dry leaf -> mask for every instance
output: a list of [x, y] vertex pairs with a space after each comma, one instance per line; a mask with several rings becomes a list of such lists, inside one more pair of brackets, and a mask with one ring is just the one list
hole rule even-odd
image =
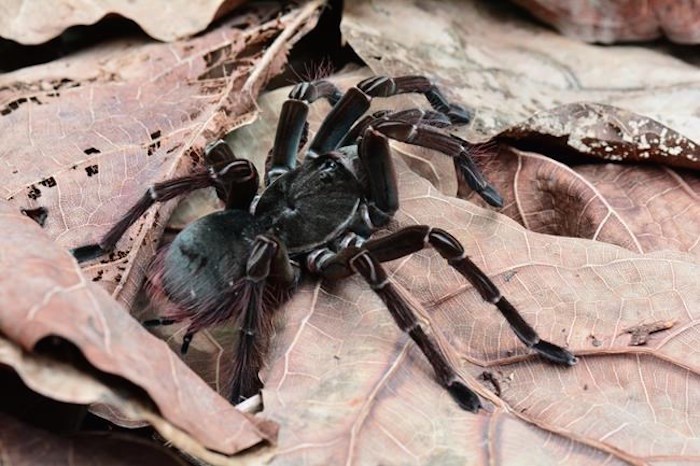
[[656, 51], [630, 46], [596, 47], [566, 38], [524, 19], [515, 8], [504, 2], [414, 0], [410, 1], [388, 0], [377, 5], [366, 1], [348, 2], [341, 27], [344, 35], [353, 48], [375, 73], [388, 75], [426, 73], [446, 90], [450, 97], [476, 110], [474, 122], [466, 134], [470, 140], [490, 138], [505, 128], [525, 121], [536, 112], [575, 102], [593, 101], [615, 106], [653, 119], [696, 141], [700, 132], [700, 72], [696, 67]]
[[[223, 23], [217, 29], [193, 39], [169, 44], [122, 42], [108, 44], [46, 65], [13, 72], [0, 77], [0, 132], [8, 136], [0, 150], [5, 172], [0, 191], [18, 209], [30, 213], [41, 212], [45, 231], [65, 248], [96, 242], [144, 192], [153, 183], [189, 172], [198, 165], [205, 144], [224, 135], [232, 128], [254, 117], [254, 98], [267, 80], [281, 69], [289, 46], [305, 31], [313, 26], [320, 1], [302, 5], [277, 18], [280, 7], [260, 7]], [[99, 281], [125, 304], [132, 302], [163, 227], [158, 218], [169, 216], [173, 203], [153, 207], [122, 239], [109, 257], [84, 269], [91, 280]]]
[[673, 0], [581, 0], [574, 2], [563, 0], [514, 0], [542, 21], [552, 25], [566, 35], [586, 41], [608, 43], [623, 41], [640, 41], [656, 39], [664, 35], [673, 41], [687, 44], [700, 43], [700, 17], [696, 2], [680, 2]]
[[574, 151], [569, 160], [575, 159], [579, 164], [587, 162], [585, 155], [607, 161], [622, 161], [636, 163], [652, 163], [674, 167], [700, 170], [700, 145], [662, 124], [649, 118], [619, 108], [597, 103], [574, 103], [536, 113], [526, 121], [506, 129], [496, 136], [497, 140], [506, 142], [518, 148], [545, 151], [554, 154], [563, 154]]
[[118, 0], [100, 0], [88, 2], [76, 0], [12, 0], [3, 2], [0, 6], [0, 36], [25, 44], [38, 44], [56, 37], [69, 27], [77, 25], [87, 25], [95, 23], [106, 16], [115, 14], [133, 20], [151, 37], [164, 41], [172, 41], [193, 35], [205, 29], [212, 20], [225, 14], [244, 2], [244, 0], [222, 0], [125, 2]]
[[[281, 423], [278, 445], [248, 456], [249, 465], [269, 461], [274, 464], [543, 464], [566, 457], [568, 464], [641, 464], [662, 456], [667, 462], [700, 460], [700, 443], [694, 433], [700, 428], [700, 420], [691, 413], [698, 401], [700, 360], [690, 349], [700, 343], [700, 334], [696, 330], [700, 300], [696, 283], [700, 267], [683, 254], [642, 256], [602, 242], [548, 236], [530, 232], [500, 214], [442, 194], [397, 159], [402, 205], [392, 229], [422, 222], [446, 229], [462, 240], [473, 259], [483, 268], [545, 338], [568, 347], [582, 358], [574, 368], [553, 367], [524, 349], [499, 315], [432, 250], [390, 263], [392, 279], [424, 305], [423, 315], [452, 359], [460, 362], [463, 376], [480, 395], [491, 402], [490, 410], [474, 415], [460, 410], [448, 394], [435, 383], [432, 370], [410, 339], [400, 332], [378, 297], [357, 277], [335, 283], [307, 282], [283, 308], [284, 324], [279, 330], [264, 375], [263, 415]], [[236, 132], [238, 155], [259, 154], [260, 147], [244, 143], [257, 133], [256, 141], [271, 141], [274, 115]], [[646, 347], [631, 346], [622, 330], [645, 321], [666, 321], [677, 320], [672, 330], [651, 334]], [[265, 96], [260, 105], [262, 110], [278, 108], [282, 89], [274, 96]], [[669, 386], [681, 391], [684, 396], [668, 397]], [[482, 380], [485, 367], [492, 377]], [[663, 435], [665, 443], [653, 442]]]
[[[4, 239], [5, 247], [0, 255], [0, 332], [27, 350], [33, 349], [39, 341], [50, 336], [58, 336], [76, 345], [91, 365], [105, 373], [118, 375], [144, 390], [157, 407], [162, 416], [178, 429], [184, 431], [207, 448], [229, 454], [249, 447], [263, 440], [274, 440], [274, 434], [264, 422], [250, 418], [237, 411], [225, 400], [209, 389], [206, 384], [182, 363], [163, 342], [152, 336], [99, 286], [87, 281], [68, 252], [57, 247], [36, 224], [3, 202], [0, 206], [0, 234]], [[83, 404], [99, 402], [121, 410], [125, 404], [116, 402], [109, 389], [99, 382], [94, 389], [87, 383], [78, 384], [79, 390], [72, 390], [60, 373], [56, 377], [36, 384], [33, 389], [58, 400]], [[33, 373], [50, 377], [52, 372], [46, 364], [34, 364]], [[19, 373], [23, 355], [15, 355], [10, 363]], [[126, 419], [150, 419], [127, 414]]]
[[[393, 75], [422, 73], [427, 69], [430, 77], [443, 86], [453, 99], [475, 108], [476, 118], [469, 130], [460, 133], [471, 141], [485, 141], [503, 131], [502, 140], [539, 154], [486, 146], [475, 158], [507, 200], [502, 212], [534, 231], [607, 241], [640, 253], [667, 249], [700, 254], [700, 181], [694, 173], [657, 167], [634, 168], [617, 165], [581, 165], [590, 161], [584, 154], [609, 154], [622, 158], [677, 160], [680, 167], [698, 167], [698, 142], [700, 138], [700, 70], [658, 52], [632, 47], [598, 47], [582, 44], [534, 26], [503, 7], [467, 2], [433, 2], [384, 2], [381, 8], [369, 8], [367, 3], [356, 2], [349, 6], [342, 28], [349, 41], [376, 73]], [[418, 158], [438, 170], [444, 180], [454, 169], [441, 155], [412, 151], [412, 160]], [[485, 205], [463, 185], [459, 190], [460, 197]], [[423, 24], [411, 37], [404, 37], [405, 24]], [[435, 185], [444, 193], [453, 194], [456, 189], [445, 183]], [[573, 169], [553, 159], [577, 163]], [[600, 101], [608, 105], [587, 103], [583, 101]]]

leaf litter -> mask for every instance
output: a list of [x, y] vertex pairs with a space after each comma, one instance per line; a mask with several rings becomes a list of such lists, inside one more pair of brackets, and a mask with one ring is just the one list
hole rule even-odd
[[[452, 168], [442, 156], [400, 147], [397, 151], [409, 162], [398, 161], [402, 207], [390, 229], [422, 222], [447, 229], [463, 241], [470, 254], [545, 338], [567, 346], [580, 356], [579, 365], [569, 369], [554, 367], [527, 353], [504, 324], [503, 319], [430, 250], [390, 264], [391, 278], [421, 305], [421, 316], [469, 383], [489, 404], [478, 416], [461, 411], [435, 382], [425, 359], [398, 330], [378, 298], [356, 277], [337, 284], [308, 281], [281, 311], [283, 317], [264, 373], [263, 417], [277, 421], [281, 427], [277, 445], [256, 450], [240, 460], [256, 464], [263, 460], [281, 464], [421, 464], [542, 463], [566, 457], [569, 464], [646, 464], [700, 459], [696, 433], [699, 419], [691, 413], [698, 401], [698, 303], [697, 224], [691, 220], [699, 184], [694, 173], [650, 167], [643, 192], [661, 205], [679, 203], [678, 219], [646, 236], [629, 227], [632, 218], [601, 185], [619, 189], [632, 203], [619, 202], [633, 211], [639, 194], [638, 186], [618, 182], [638, 175], [639, 167], [612, 165], [601, 180], [584, 178], [560, 162], [547, 162], [534, 170], [533, 187], [494, 165], [502, 153], [517, 170], [526, 162], [551, 159], [499, 145], [496, 157], [481, 160], [503, 194], [512, 193], [503, 212], [531, 228], [542, 203], [528, 211], [522, 207], [528, 188], [534, 197], [566, 200], [574, 181], [595, 193], [586, 202], [605, 206], [592, 235], [587, 220], [578, 222], [586, 233], [552, 237], [528, 230], [500, 214], [454, 197], [453, 187], [468, 195], [453, 179]], [[521, 123], [536, 111], [579, 100], [604, 101], [650, 117], [698, 140], [698, 120], [692, 99], [680, 99], [669, 113], [664, 95], [697, 92], [696, 71], [640, 48], [638, 57], [626, 61], [618, 74], [604, 73], [606, 87], [593, 85], [603, 72], [591, 64], [606, 56], [619, 63], [621, 54], [613, 49], [602, 52], [506, 18], [509, 34], [500, 33], [493, 15], [499, 7], [474, 7], [469, 3], [442, 2], [440, 7], [390, 2], [369, 10], [367, 1], [350, 4], [343, 27], [347, 39], [377, 74], [429, 73], [453, 99], [478, 108], [476, 120], [466, 133], [473, 140], [487, 140], [508, 126]], [[649, 322], [672, 322], [673, 326], [641, 346], [631, 346], [624, 330]], [[410, 25], [413, 20], [423, 25], [415, 31], [430, 31], [437, 43], [426, 44], [420, 34], [392, 39], [391, 24]], [[565, 210], [557, 217], [546, 217], [538, 223], [560, 236]], [[468, 69], [451, 68], [447, 52], [466, 51]], [[624, 87], [630, 75], [638, 76], [641, 88], [654, 87], [653, 97]], [[675, 241], [678, 224], [687, 221], [685, 239]], [[483, 373], [495, 374], [501, 393], [496, 397], [494, 382]], [[523, 69], [509, 72], [498, 68], [505, 62]], [[655, 190], [659, 179], [673, 186], [669, 189]], [[609, 165], [592, 165], [584, 170], [608, 170]], [[578, 58], [574, 65], [561, 58], [567, 53]], [[266, 116], [267, 126], [274, 127], [275, 115]], [[262, 131], [263, 140], [272, 142], [272, 133]], [[659, 213], [643, 202], [653, 219]], [[546, 181], [565, 188], [548, 190]], [[664, 64], [664, 74], [652, 72]], [[593, 334], [598, 345], [589, 344]]]
[[[58, 337], [76, 346], [94, 371], [87, 376], [117, 375], [145, 406], [135, 410], [132, 401], [71, 390], [70, 374], [55, 370], [53, 383], [28, 383], [37, 391], [75, 403], [97, 403], [95, 411], [119, 424], [134, 425], [147, 420], [166, 439], [193, 456], [218, 464], [228, 462], [228, 456], [264, 441], [274, 443], [277, 433], [276, 424], [239, 412], [211, 389], [173, 354], [163, 342], [149, 334], [114, 298], [127, 305], [132, 301], [163, 227], [158, 216], [167, 216], [174, 206], [159, 206], [138, 223], [110, 257], [81, 270], [66, 249], [97, 240], [121, 213], [120, 208], [138, 198], [150, 183], [190, 171], [199, 161], [204, 145], [244, 121], [254, 118], [256, 93], [283, 67], [289, 47], [314, 25], [321, 2], [314, 1], [281, 11], [270, 6], [254, 6], [198, 37], [169, 44], [156, 44], [139, 39], [123, 39], [44, 65], [5, 74], [0, 79], [0, 131], [8, 135], [0, 153], [7, 174], [1, 185], [0, 222], [4, 242], [0, 257], [3, 272], [0, 281], [0, 332], [27, 352], [49, 337]], [[28, 357], [3, 361], [21, 373]]]
[[[567, 464], [655, 464], [700, 461], [699, 418], [692, 413], [699, 393], [698, 265], [697, 176], [693, 171], [653, 166], [592, 164], [578, 151], [574, 169], [549, 157], [563, 151], [561, 144], [544, 155], [500, 145], [479, 160], [508, 201], [503, 213], [532, 229], [526, 229], [501, 214], [455, 198], [449, 178], [454, 168], [439, 154], [428, 154], [401, 146], [398, 151], [409, 163], [397, 162], [402, 204], [391, 230], [419, 222], [445, 228], [462, 240], [470, 254], [546, 339], [565, 345], [580, 357], [579, 365], [568, 369], [551, 366], [523, 349], [499, 316], [431, 250], [389, 264], [393, 279], [422, 304], [422, 315], [452, 359], [459, 362], [463, 376], [491, 406], [476, 416], [460, 411], [436, 383], [425, 359], [396, 328], [380, 300], [357, 277], [338, 283], [307, 283], [284, 308], [285, 324], [279, 329], [264, 377], [263, 414], [281, 424], [279, 444], [250, 458], [251, 464], [264, 458], [273, 464], [543, 464], [566, 458]], [[657, 131], [675, 131], [691, 144], [700, 137], [700, 119], [697, 112], [698, 70], [658, 53], [640, 48], [602, 49], [580, 44], [524, 23], [501, 7], [467, 2], [356, 2], [347, 5], [342, 27], [347, 40], [377, 75], [429, 74], [452, 99], [476, 108], [476, 120], [463, 135], [474, 142], [487, 141], [500, 132], [525, 121], [536, 112], [588, 100], [615, 106], [658, 121]], [[631, 346], [625, 330], [647, 322], [674, 322], [673, 326], [653, 335], [645, 346]], [[497, 398], [492, 380], [477, 381], [485, 371], [497, 374], [501, 393]], [[420, 177], [427, 170], [431, 183]]]

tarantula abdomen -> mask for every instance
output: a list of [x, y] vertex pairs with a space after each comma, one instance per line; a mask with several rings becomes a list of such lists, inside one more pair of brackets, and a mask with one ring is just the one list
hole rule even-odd
[[174, 302], [186, 307], [198, 307], [211, 300], [216, 299], [224, 293], [232, 286], [233, 282], [244, 275], [247, 259], [257, 232], [251, 214], [240, 210], [225, 210], [205, 216], [192, 223], [179, 233], [165, 251], [162, 263], [161, 284], [167, 297]]

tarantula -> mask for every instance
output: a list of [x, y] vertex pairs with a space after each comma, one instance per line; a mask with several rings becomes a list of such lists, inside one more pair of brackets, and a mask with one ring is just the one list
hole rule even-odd
[[[332, 83], [322, 80], [297, 84], [283, 105], [265, 177], [266, 189], [258, 196], [258, 175], [251, 161], [236, 158], [226, 144], [219, 140], [205, 150], [208, 169], [150, 186], [140, 200], [112, 227], [99, 243], [73, 249], [74, 256], [81, 262], [111, 250], [122, 235], [154, 202], [164, 202], [200, 188], [213, 187], [226, 208], [199, 219], [182, 230], [160, 257], [152, 280], [174, 306], [164, 317], [144, 323], [150, 325], [189, 321], [181, 351], [185, 353], [195, 332], [235, 317], [241, 330], [232, 376], [231, 401], [236, 402], [255, 393], [263, 386], [258, 377], [272, 329], [275, 309], [294, 289], [304, 271], [333, 281], [358, 273], [381, 298], [401, 330], [413, 339], [434, 369], [438, 383], [445, 388], [462, 408], [475, 412], [482, 406], [478, 397], [462, 381], [433, 338], [423, 330], [411, 306], [391, 282], [381, 264], [408, 255], [430, 246], [477, 289], [483, 299], [496, 305], [518, 337], [526, 345], [555, 363], [571, 365], [577, 361], [572, 353], [541, 338], [483, 272], [469, 258], [460, 242], [446, 231], [424, 225], [410, 226], [377, 239], [370, 239], [373, 232], [387, 224], [399, 207], [397, 183], [388, 139], [434, 149], [450, 156], [468, 184], [489, 204], [500, 208], [502, 199], [469, 157], [470, 143], [440, 130], [447, 125], [468, 123], [470, 115], [463, 107], [449, 103], [436, 86], [423, 76], [369, 77], [342, 94]], [[404, 93], [423, 93], [434, 110], [379, 111], [358, 121], [368, 110], [373, 97], [387, 97]], [[322, 97], [333, 105], [297, 167], [297, 156], [307, 139], [309, 105]]]

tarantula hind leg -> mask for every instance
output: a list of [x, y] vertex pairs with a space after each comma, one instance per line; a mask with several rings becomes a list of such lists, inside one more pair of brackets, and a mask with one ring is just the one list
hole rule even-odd
[[448, 263], [452, 267], [471, 283], [485, 301], [493, 303], [504, 317], [517, 337], [529, 348], [533, 349], [549, 360], [556, 363], [571, 366], [577, 362], [577, 358], [568, 350], [540, 338], [538, 334], [525, 320], [511, 303], [503, 296], [498, 288], [480, 268], [470, 260], [460, 242], [453, 236], [444, 230], [423, 225], [415, 225], [400, 230], [394, 233], [378, 239], [368, 241], [363, 247], [370, 251], [380, 262], [390, 261], [416, 252], [427, 246], [434, 248]]
[[330, 278], [338, 278], [357, 273], [362, 276], [384, 303], [398, 326], [403, 332], [408, 334], [424, 354], [434, 370], [438, 383], [446, 389], [461, 408], [476, 413], [482, 406], [479, 397], [463, 383], [453, 366], [432, 337], [425, 332], [409, 302], [399, 292], [389, 279], [385, 271], [379, 262], [368, 250], [352, 247], [330, 256], [322, 254], [315, 255], [316, 262], [310, 268], [319, 272], [322, 276]]

